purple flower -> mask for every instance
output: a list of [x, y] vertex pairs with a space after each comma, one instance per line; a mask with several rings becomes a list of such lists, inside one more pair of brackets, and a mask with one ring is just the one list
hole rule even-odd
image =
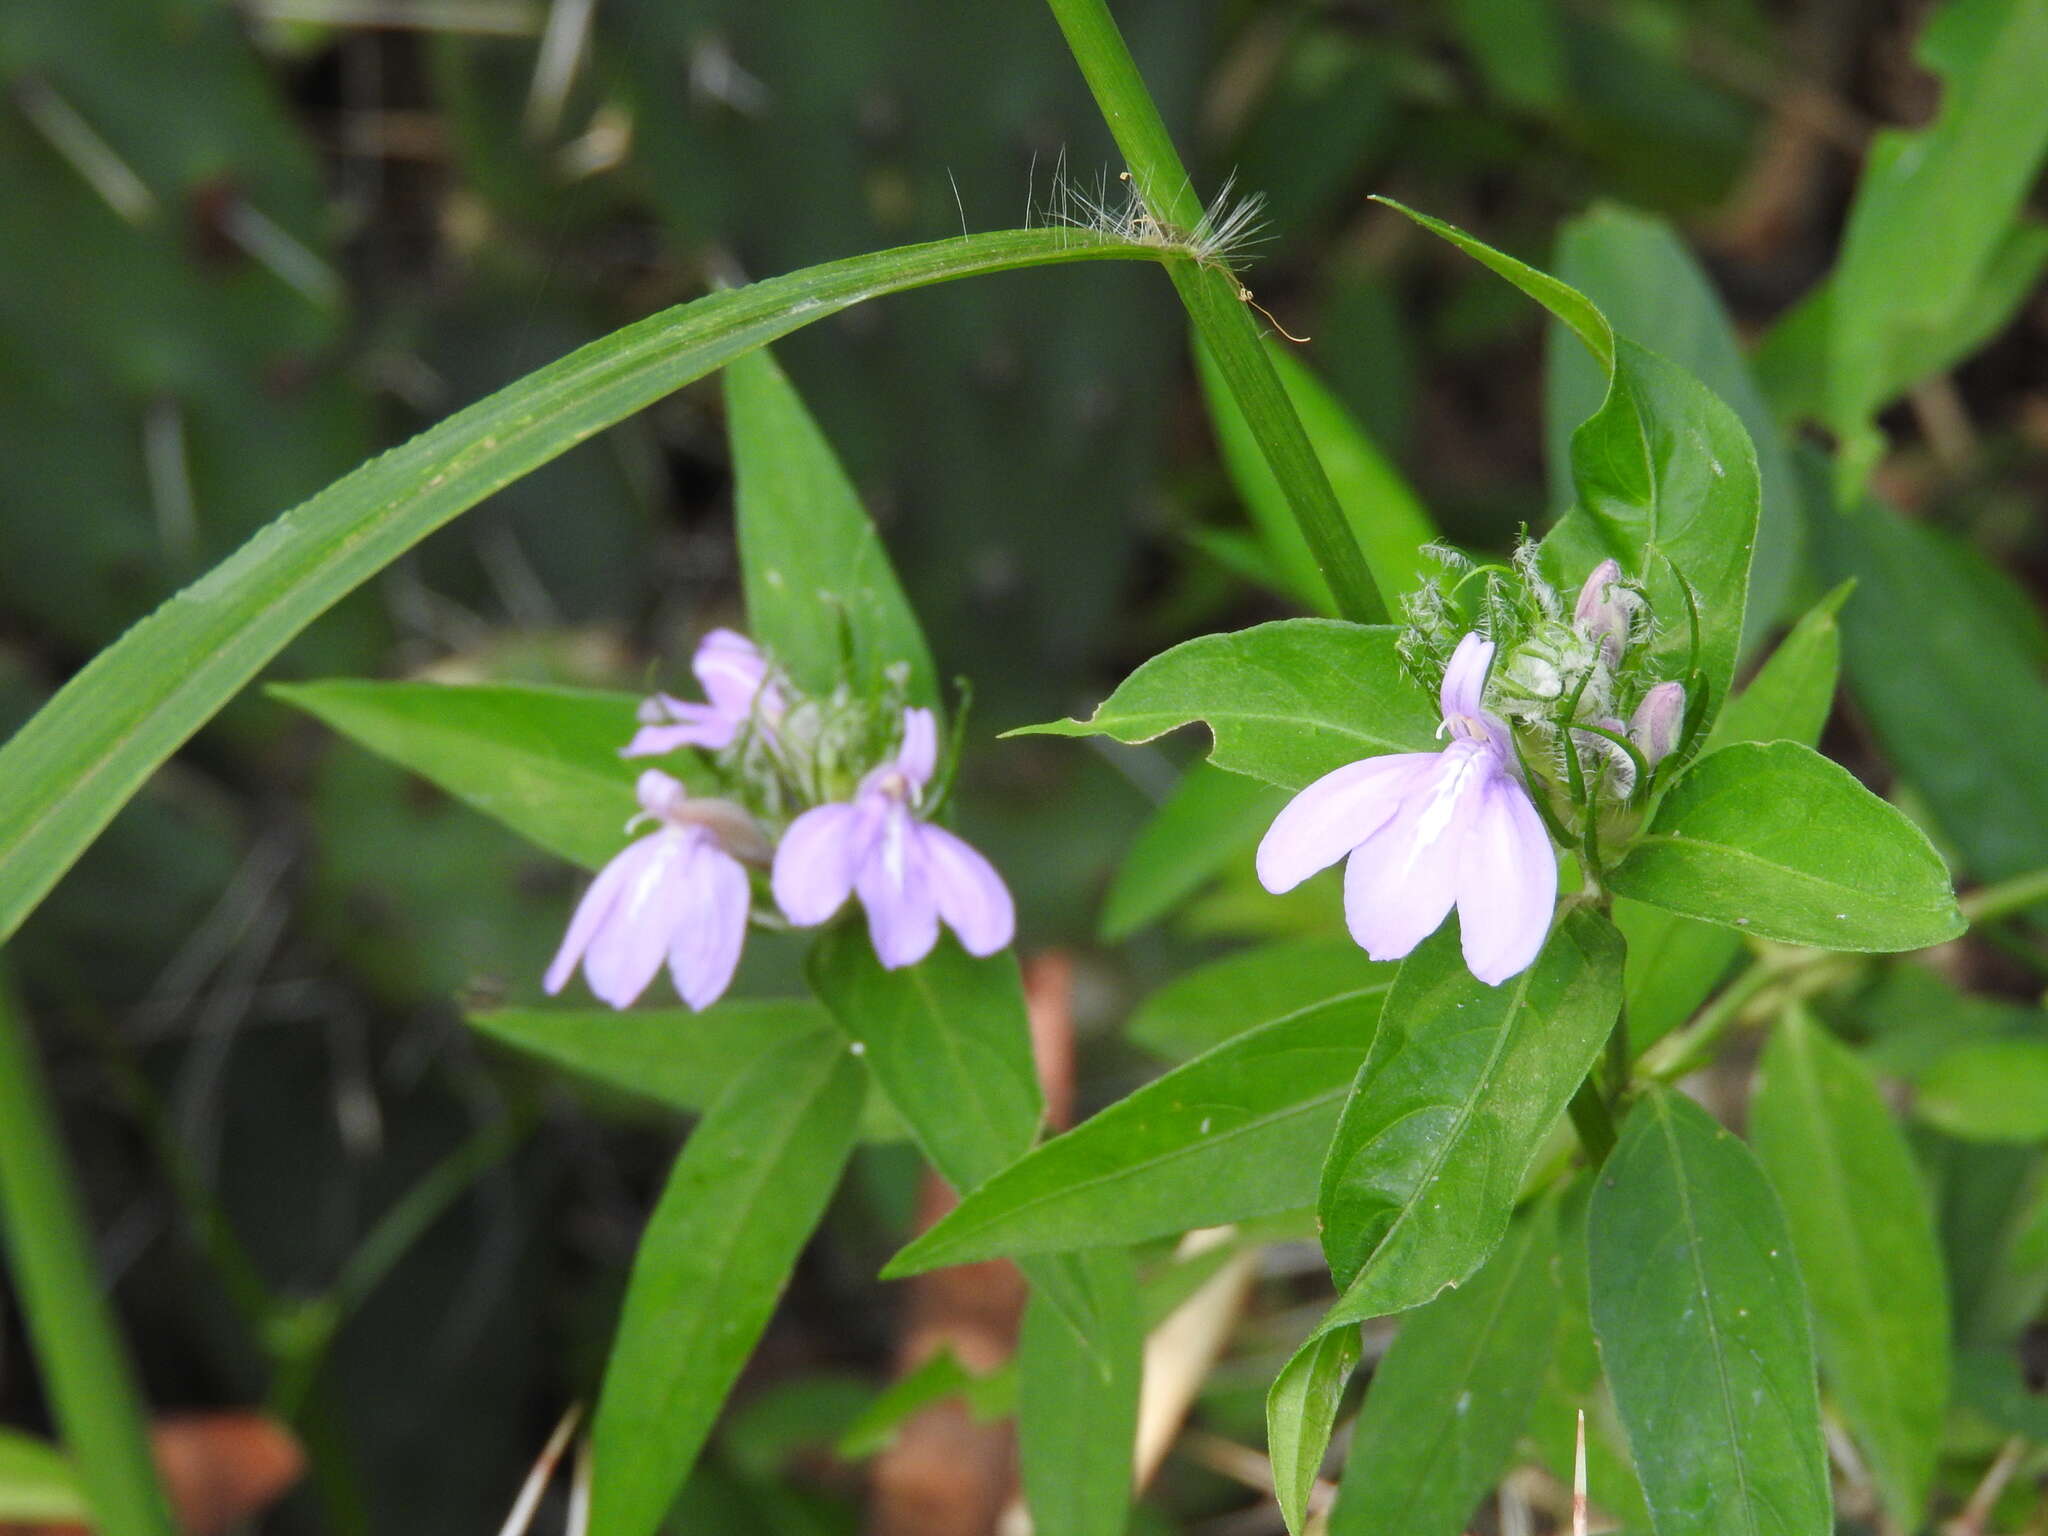
[[1588, 576], [1576, 600], [1574, 618], [1581, 632], [1599, 643], [1604, 658], [1610, 668], [1618, 666], [1629, 639], [1633, 594], [1617, 585], [1623, 577], [1618, 562], [1610, 558], [1602, 561]]
[[1476, 978], [1495, 986], [1532, 964], [1545, 942], [1553, 911], [1557, 876], [1555, 855], [1540, 816], [1515, 770], [1507, 726], [1482, 706], [1482, 690], [1496, 647], [1476, 634], [1466, 634], [1453, 655], [1440, 689], [1441, 716], [1452, 740], [1440, 753], [1382, 755], [1338, 768], [1302, 790], [1277, 817], [1258, 848], [1256, 869], [1265, 888], [1278, 895], [1349, 853], [1345, 882], [1345, 916], [1352, 936], [1375, 961], [1403, 958], [1439, 926], [1454, 904], [1459, 908], [1464, 959]]
[[784, 705], [780, 690], [768, 681], [768, 663], [751, 641], [732, 630], [721, 628], [708, 632], [699, 643], [691, 665], [709, 703], [693, 703], [659, 692], [643, 702], [639, 712], [641, 728], [620, 755], [630, 757], [661, 755], [689, 745], [715, 751], [730, 745], [742, 726], [754, 717], [771, 726], [781, 717]]
[[921, 819], [916, 812], [936, 764], [937, 731], [931, 710], [905, 709], [903, 739], [894, 758], [866, 774], [851, 801], [817, 806], [797, 818], [786, 831], [775, 856], [771, 882], [776, 901], [792, 923], [811, 927], [829, 919], [855, 893], [866, 911], [871, 939], [882, 966], [892, 970], [920, 962], [936, 944], [941, 919], [952, 928], [969, 954], [987, 956], [1009, 945], [1014, 933], [1014, 907], [1006, 885], [984, 857], [958, 837]]
[[580, 962], [593, 994], [619, 1010], [637, 1000], [666, 959], [677, 992], [693, 1011], [713, 1004], [727, 989], [739, 959], [751, 905], [750, 881], [737, 854], [765, 863], [768, 848], [758, 828], [742, 809], [724, 800], [691, 800], [681, 782], [652, 768], [642, 773], [635, 788], [645, 817], [660, 822], [658, 830], [630, 844], [605, 866], [583, 896], [543, 984], [550, 995], [561, 992]]

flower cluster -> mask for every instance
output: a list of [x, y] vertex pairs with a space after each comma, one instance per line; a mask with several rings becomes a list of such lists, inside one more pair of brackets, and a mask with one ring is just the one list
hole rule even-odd
[[1526, 546], [1512, 570], [1478, 569], [1450, 556], [1450, 574], [1412, 599], [1402, 653], [1412, 670], [1436, 682], [1446, 746], [1439, 752], [1373, 757], [1341, 767], [1302, 789], [1275, 819], [1257, 851], [1257, 875], [1276, 895], [1343, 858], [1345, 919], [1354, 938], [1376, 961], [1404, 958], [1457, 907], [1463, 955], [1475, 978], [1495, 986], [1532, 965], [1547, 938], [1555, 903], [1558, 867], [1552, 832], [1596, 868], [1600, 841], [1631, 829], [1658, 768], [1686, 746], [1687, 693], [1680, 680], [1658, 678], [1646, 663], [1651, 617], [1640, 589], [1609, 559], [1589, 574], [1568, 614]]
[[1000, 876], [978, 851], [928, 818], [937, 805], [928, 796], [938, 765], [938, 728], [932, 710], [903, 706], [900, 677], [882, 700], [855, 698], [843, 687], [823, 699], [801, 695], [745, 636], [720, 628], [703, 637], [691, 665], [706, 698], [701, 704], [658, 693], [644, 701], [626, 757], [654, 757], [692, 748], [704, 754], [728, 795], [695, 799], [677, 777], [649, 768], [636, 784], [641, 810], [627, 829], [651, 820], [656, 830], [628, 845], [602, 870], [581, 899], [544, 982], [550, 995], [561, 991], [580, 964], [594, 994], [617, 1009], [634, 1002], [666, 962], [678, 994], [693, 1011], [717, 1001], [731, 983], [755, 903], [751, 868], [764, 871], [782, 919], [801, 928], [823, 924], [857, 896], [883, 967], [915, 965], [934, 949], [942, 922], [978, 957], [1006, 948], [1014, 933], [1014, 904]]

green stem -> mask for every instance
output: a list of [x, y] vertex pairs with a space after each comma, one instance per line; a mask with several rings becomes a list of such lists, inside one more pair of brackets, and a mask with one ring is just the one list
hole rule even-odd
[[157, 1477], [147, 1435], [145, 1411], [98, 1272], [39, 1062], [4, 980], [0, 982], [0, 1215], [24, 1320], [61, 1433], [103, 1536], [173, 1536], [173, 1522]]
[[1613, 1118], [1593, 1076], [1590, 1072], [1580, 1085], [1569, 1104], [1569, 1111], [1575, 1130], [1591, 1164], [1597, 1168], [1612, 1150], [1617, 1140]]
[[[1169, 265], [1169, 272], [1194, 325], [1230, 387], [1296, 517], [1318, 567], [1343, 617], [1362, 623], [1387, 623], [1390, 612], [1310, 441], [1270, 361], [1234, 274], [1219, 264], [1187, 262]], [[1159, 223], [1192, 232], [1202, 220], [1203, 207], [1105, 0], [1049, 0], [1050, 7], [1126, 162], [1144, 209]]]
[[2048, 900], [2048, 869], [2040, 869], [1993, 885], [1982, 887], [1962, 897], [1958, 905], [1972, 925], [1995, 920]]
[[524, 1105], [487, 1124], [428, 1171], [376, 1223], [356, 1247], [327, 1293], [303, 1303], [296, 1312], [280, 1319], [269, 1342], [280, 1364], [272, 1392], [272, 1409], [288, 1419], [295, 1419], [304, 1411], [337, 1332], [427, 1230], [484, 1174], [510, 1154], [537, 1124], [537, 1114]]

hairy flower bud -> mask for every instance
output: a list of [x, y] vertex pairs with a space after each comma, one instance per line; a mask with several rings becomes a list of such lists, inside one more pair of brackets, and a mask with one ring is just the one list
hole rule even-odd
[[1633, 715], [1628, 730], [1628, 737], [1641, 753], [1646, 763], [1653, 767], [1671, 752], [1677, 743], [1686, 710], [1686, 696], [1684, 686], [1675, 680], [1656, 684], [1645, 695]]
[[1632, 596], [1617, 585], [1623, 577], [1618, 563], [1611, 558], [1601, 562], [1586, 579], [1575, 604], [1574, 621], [1581, 632], [1599, 643], [1604, 658], [1610, 668], [1618, 666], [1628, 641], [1631, 622]]

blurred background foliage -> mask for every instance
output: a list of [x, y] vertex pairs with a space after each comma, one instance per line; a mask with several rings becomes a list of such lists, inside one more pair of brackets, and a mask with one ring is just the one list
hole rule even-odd
[[[280, 511], [384, 446], [611, 327], [703, 289], [867, 249], [1045, 218], [1059, 173], [1089, 191], [1115, 183], [1109, 142], [1048, 16], [1031, 0], [949, 7], [871, 0], [138, 0], [8, 0], [0, 30], [0, 724], [9, 729], [101, 645]], [[1584, 285], [1627, 332], [1699, 369], [1749, 420], [1783, 511], [1762, 631], [1841, 573], [1863, 581], [1845, 617], [1851, 689], [1829, 747], [1927, 817], [1969, 877], [1998, 878], [2048, 863], [2040, 774], [2048, 301], [2018, 289], [1985, 350], [1890, 409], [1878, 488], [1907, 515], [1852, 540], [1800, 512], [1790, 446], [1713, 309], [1752, 342], [1828, 272], [1870, 133], [1929, 120], [1938, 92], [1911, 52], [1926, 6], [1870, 0], [1126, 0], [1118, 15], [1206, 194], [1228, 177], [1268, 200], [1250, 286], [1449, 538], [1495, 551], [1556, 508], [1565, 417], [1544, 422], [1545, 334], [1532, 305], [1365, 197], [1379, 191], [1459, 223]], [[463, 1030], [465, 1001], [531, 998], [578, 882], [487, 821], [251, 693], [157, 778], [23, 931], [11, 955], [45, 1032], [104, 1250], [154, 1404], [281, 1408], [313, 1449], [316, 1474], [264, 1528], [485, 1530], [497, 1521], [561, 1404], [593, 1386], [636, 1235], [682, 1121], [629, 1099], [565, 1087]], [[1250, 902], [1239, 850], [1269, 806], [1193, 777], [1175, 805], [1224, 855], [1103, 903], [1115, 866], [1179, 776], [1185, 747], [1108, 755], [1041, 740], [986, 747], [993, 730], [1076, 708], [1161, 643], [1281, 613], [1207, 418], [1171, 291], [1151, 270], [1103, 265], [952, 285], [853, 310], [778, 349], [878, 517], [945, 671], [974, 681], [965, 822], [1020, 893], [1025, 948], [1073, 951], [1085, 1108], [1154, 1070], [1120, 1028], [1135, 996], [1221, 939], [1326, 925], [1328, 903]], [[511, 487], [343, 604], [292, 648], [276, 672], [640, 683], [677, 676], [696, 633], [740, 616], [716, 391], [677, 396]], [[887, 1374], [899, 1297], [867, 1280], [908, 1219], [915, 1161], [889, 1144], [868, 1147], [749, 1377], [679, 1530], [856, 1530], [860, 1473], [820, 1452]], [[1930, 1162], [1975, 1199], [1943, 1208], [1961, 1251], [2011, 1239], [2039, 1151], [1944, 1143]], [[1200, 1410], [1212, 1430], [1256, 1444], [1260, 1395], [1290, 1336], [1285, 1268]], [[1171, 1464], [1143, 1528], [1227, 1531], [1252, 1496], [1187, 1460]], [[2042, 954], [2024, 932], [1955, 981], [2020, 998], [2039, 993]], [[0, 1366], [8, 1421], [46, 1422], [13, 1319]], [[760, 944], [741, 990], [788, 990], [795, 947]], [[2008, 1340], [2040, 1307], [2025, 1291], [2005, 1309], [1983, 1338]]]

